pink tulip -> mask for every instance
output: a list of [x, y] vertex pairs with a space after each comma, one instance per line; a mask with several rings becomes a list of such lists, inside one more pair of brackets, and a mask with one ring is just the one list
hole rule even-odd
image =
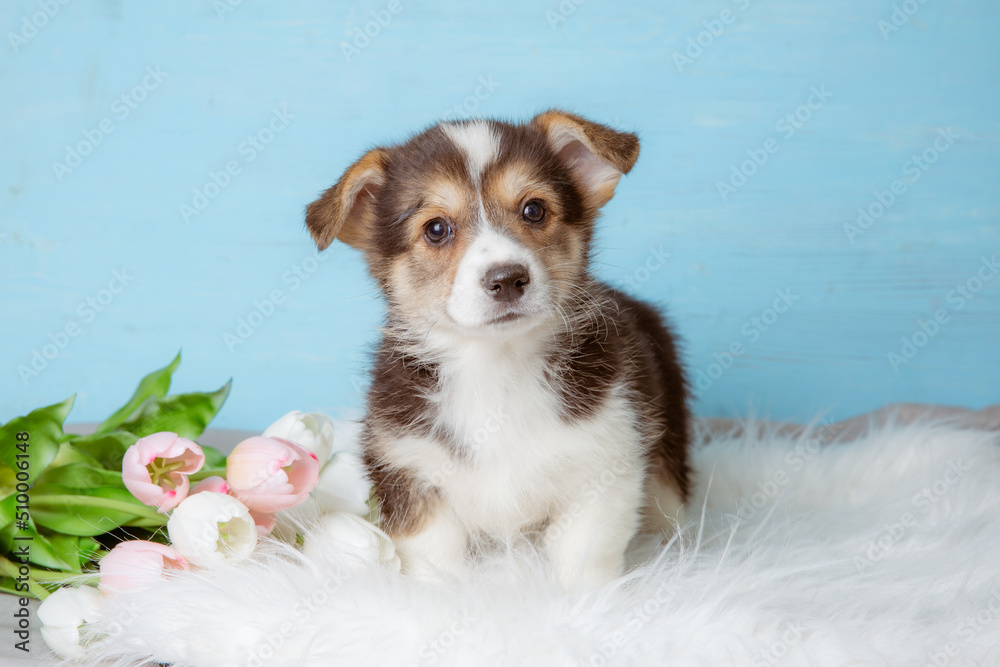
[[272, 513], [263, 513], [252, 510], [251, 509], [250, 514], [255, 523], [258, 535], [260, 537], [270, 534], [276, 526], [276, 515]]
[[213, 492], [227, 494], [230, 490], [226, 480], [218, 476], [210, 476], [196, 483], [190, 490], [190, 495], [202, 492]]
[[188, 570], [189, 566], [185, 559], [172, 548], [158, 543], [137, 540], [119, 543], [100, 560], [100, 590], [106, 596], [127, 590], [134, 590], [147, 587], [163, 579], [165, 571], [174, 570]]
[[243, 441], [237, 445], [227, 459], [227, 480], [234, 495], [255, 513], [269, 514], [298, 505], [307, 497], [317, 483], [320, 466], [316, 455], [301, 446], [284, 439], [257, 436]]
[[122, 464], [122, 476], [124, 484], [135, 497], [145, 504], [157, 508], [160, 513], [165, 513], [175, 507], [187, 496], [190, 482], [187, 475], [197, 472], [204, 465], [205, 457], [199, 445], [172, 432], [160, 432], [140, 439], [125, 452]]

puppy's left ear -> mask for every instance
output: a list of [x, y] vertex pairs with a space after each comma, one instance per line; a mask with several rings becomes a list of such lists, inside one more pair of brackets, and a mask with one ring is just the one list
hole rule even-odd
[[556, 155], [570, 171], [586, 197], [589, 205], [596, 209], [605, 204], [613, 196], [615, 187], [620, 177], [630, 171], [639, 156], [639, 140], [636, 134], [619, 132], [576, 115], [552, 109], [535, 117], [532, 122], [543, 131]]
[[320, 251], [325, 249], [336, 239], [361, 250], [366, 250], [370, 247], [376, 200], [380, 195], [385, 182], [385, 166], [388, 152], [384, 149], [378, 148], [371, 150], [349, 167], [336, 184], [324, 192], [321, 197], [308, 206], [306, 214], [306, 225]]

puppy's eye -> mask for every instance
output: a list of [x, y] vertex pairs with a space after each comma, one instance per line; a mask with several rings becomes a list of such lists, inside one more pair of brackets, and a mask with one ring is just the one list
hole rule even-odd
[[427, 241], [432, 245], [439, 245], [449, 238], [452, 234], [452, 228], [443, 220], [439, 218], [435, 218], [427, 223], [424, 228], [424, 235]]
[[533, 199], [528, 201], [524, 206], [522, 213], [522, 217], [526, 222], [538, 224], [545, 218], [545, 208], [541, 201]]

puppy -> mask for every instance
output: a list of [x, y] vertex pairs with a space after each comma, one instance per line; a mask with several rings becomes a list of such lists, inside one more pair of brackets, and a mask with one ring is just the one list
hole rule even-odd
[[643, 524], [668, 529], [689, 494], [687, 390], [672, 336], [656, 310], [597, 281], [588, 270], [596, 216], [639, 155], [639, 139], [562, 111], [548, 111], [523, 124], [483, 120], [439, 123], [399, 145], [370, 149], [307, 209], [306, 224], [320, 250], [338, 239], [362, 251], [389, 308], [376, 355], [362, 440], [364, 462], [381, 503], [381, 525], [395, 540], [406, 572], [426, 576], [462, 570], [478, 547], [532, 536], [547, 554], [564, 585], [598, 585], [621, 573], [627, 544]]

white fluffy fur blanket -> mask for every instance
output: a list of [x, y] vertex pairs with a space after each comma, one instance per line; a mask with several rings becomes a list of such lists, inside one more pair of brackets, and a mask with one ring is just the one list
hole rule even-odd
[[484, 562], [471, 580], [431, 586], [376, 569], [348, 572], [335, 562], [315, 562], [276, 542], [259, 551], [251, 561], [210, 572], [184, 574], [136, 596], [121, 595], [93, 629], [108, 636], [87, 658], [130, 664], [151, 660], [187, 665], [712, 665], [1000, 665], [1000, 433], [937, 422], [907, 425], [887, 424], [853, 441], [819, 445], [813, 435], [756, 427], [703, 439], [694, 452], [698, 488], [681, 535], [662, 548], [635, 546], [633, 558], [641, 562], [624, 577], [600, 590], [564, 592], [550, 580], [543, 563], [525, 548]]

